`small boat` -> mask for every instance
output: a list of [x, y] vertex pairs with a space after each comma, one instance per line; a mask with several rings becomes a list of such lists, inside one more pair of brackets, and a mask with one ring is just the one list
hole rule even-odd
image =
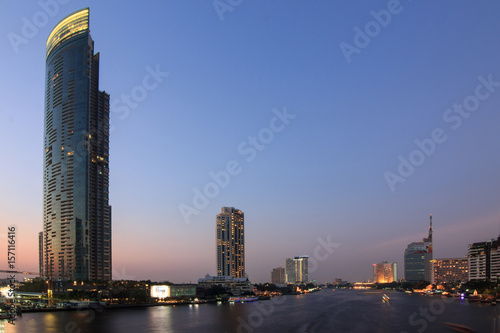
[[412, 291], [408, 290], [405, 290], [405, 293], [410, 294], [412, 294]]
[[452, 331], [464, 333], [472, 333], [474, 332], [471, 328], [461, 325], [446, 322], [443, 323], [449, 327]]
[[390, 299], [385, 293], [382, 297], [382, 301], [384, 302], [388, 302]]
[[246, 296], [242, 296], [240, 297], [236, 296], [232, 296], [231, 298], [230, 296], [228, 301], [232, 303], [238, 303], [253, 302], [258, 300], [258, 297]]

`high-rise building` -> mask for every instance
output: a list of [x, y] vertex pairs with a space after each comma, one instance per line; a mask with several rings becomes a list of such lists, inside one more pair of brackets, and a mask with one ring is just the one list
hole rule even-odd
[[460, 282], [464, 282], [468, 281], [468, 258], [445, 258], [443, 259], [437, 259], [433, 260], [434, 278], [434, 282], [437, 284], [443, 283]]
[[99, 90], [99, 53], [94, 54], [94, 43], [89, 32], [89, 9], [85, 8], [68, 16], [58, 23], [49, 35], [46, 46], [45, 103], [44, 160], [43, 182], [44, 186], [43, 205], [43, 268], [45, 276], [66, 276], [79, 280], [111, 280], [111, 208], [109, 204], [109, 95]]
[[276, 284], [284, 284], [285, 282], [285, 269], [282, 267], [276, 267], [278, 268], [274, 268], [271, 273], [271, 283]]
[[500, 235], [497, 239], [493, 239], [483, 242], [468, 244], [468, 255], [469, 277], [468, 275], [469, 280], [478, 280], [495, 281], [500, 278]]
[[377, 264], [373, 264], [373, 283], [389, 283], [397, 281], [397, 263], [393, 262], [394, 263], [389, 263], [386, 261]]
[[244, 213], [240, 210], [233, 207], [222, 207], [220, 213], [216, 217], [216, 245], [217, 267], [217, 276], [229, 276], [235, 278], [245, 278], [245, 254], [244, 231]]
[[285, 279], [287, 284], [308, 283], [308, 262], [309, 256], [298, 256], [300, 257], [289, 258], [285, 260]]
[[416, 242], [410, 243], [404, 253], [405, 275], [405, 280], [412, 282], [424, 281], [433, 282], [433, 267], [431, 261], [433, 258], [433, 245], [432, 214], [430, 216], [430, 224], [428, 233], [428, 237], [424, 238], [422, 242]]

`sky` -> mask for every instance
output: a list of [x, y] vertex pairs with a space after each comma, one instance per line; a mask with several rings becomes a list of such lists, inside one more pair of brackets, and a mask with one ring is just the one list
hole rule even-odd
[[383, 261], [398, 262], [399, 277], [403, 277], [403, 252], [409, 243], [422, 240], [427, 233], [430, 213], [434, 218], [434, 258], [461, 257], [467, 254], [467, 244], [495, 238], [500, 234], [500, 109], [500, 21], [498, 1], [314, 1], [214, 0], [198, 1], [122, 1], [30, 0], [3, 3], [0, 13], [0, 44], [3, 59], [0, 63], [0, 228], [0, 269], [7, 269], [7, 226], [16, 225], [16, 255], [17, 269], [38, 272], [38, 233], [42, 228], [45, 43], [52, 28], [64, 17], [84, 7], [90, 7], [90, 32], [100, 56], [100, 88], [111, 95], [110, 174], [110, 203], [112, 207], [113, 279], [150, 279], [155, 281], [194, 282], [208, 274], [216, 275], [215, 217], [223, 206], [237, 207], [245, 213], [246, 270], [251, 282], [269, 282], [271, 269], [284, 266], [285, 258], [310, 255], [310, 278], [322, 283], [337, 278], [352, 281], [372, 279], [372, 264]]

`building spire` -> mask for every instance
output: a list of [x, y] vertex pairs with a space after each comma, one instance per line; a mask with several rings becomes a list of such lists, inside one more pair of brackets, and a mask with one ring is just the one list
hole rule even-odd
[[432, 225], [432, 214], [430, 214], [430, 224], [429, 229], [428, 238], [430, 241], [431, 243], [432, 241], [432, 236], [433, 232]]

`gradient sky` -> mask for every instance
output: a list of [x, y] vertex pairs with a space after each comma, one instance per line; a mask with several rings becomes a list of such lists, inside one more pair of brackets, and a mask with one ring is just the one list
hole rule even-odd
[[[45, 42], [52, 28], [64, 17], [81, 8], [90, 7], [90, 28], [96, 51], [101, 53], [100, 88], [111, 94], [110, 201], [112, 206], [113, 278], [144, 279], [193, 282], [207, 273], [215, 274], [215, 216], [222, 206], [233, 206], [245, 212], [246, 244], [246, 269], [252, 282], [269, 281], [272, 268], [284, 265], [284, 258], [306, 254], [312, 257], [321, 237], [339, 245], [327, 255], [321, 250], [321, 260], [309, 277], [324, 282], [339, 278], [350, 281], [371, 279], [373, 262], [396, 261], [402, 278], [404, 250], [409, 242], [420, 241], [427, 233], [429, 213], [434, 213], [434, 258], [465, 256], [468, 244], [496, 237], [500, 234], [500, 107], [500, 26], [498, 1], [401, 1], [398, 7], [391, 1], [244, 1], [219, 14], [211, 1], [84, 1], [28, 0], [3, 3], [0, 13], [0, 44], [3, 59], [0, 63], [0, 153], [0, 249], [0, 268], [7, 269], [6, 233], [8, 224], [18, 225], [17, 269], [38, 271], [38, 232], [42, 230], [42, 178], [45, 54]], [[181, 204], [193, 207], [195, 189], [202, 191], [212, 180], [209, 174], [223, 171], [231, 160], [238, 164], [240, 171], [186, 222], [180, 211]], [[398, 176], [399, 156], [407, 160], [411, 157], [419, 164], [391, 189], [385, 176], [388, 171]], [[438, 129], [438, 142], [427, 156], [417, 152], [416, 139], [426, 143]], [[155, 69], [163, 73], [154, 89], [144, 90], [143, 78]], [[266, 142], [249, 162], [251, 139], [260, 135]], [[296, 117], [283, 126], [272, 118], [284, 110]], [[463, 102], [476, 111], [460, 115], [452, 109]], [[374, 22], [373, 13], [391, 8], [391, 16], [378, 15], [384, 26]], [[340, 45], [356, 47], [347, 60]], [[357, 36], [357, 30], [370, 29], [368, 39]], [[270, 123], [283, 129], [270, 135]], [[134, 93], [136, 97], [128, 106], [124, 99]], [[483, 87], [479, 76], [494, 83]], [[44, 10], [40, 3], [53, 4]]]

